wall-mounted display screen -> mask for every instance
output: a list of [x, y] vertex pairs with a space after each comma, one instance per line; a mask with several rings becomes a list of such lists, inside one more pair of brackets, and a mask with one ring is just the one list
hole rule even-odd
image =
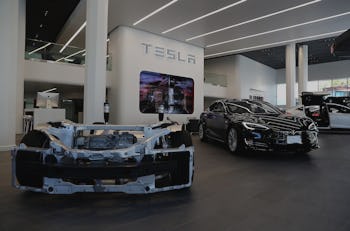
[[167, 114], [192, 114], [194, 109], [194, 83], [193, 79], [184, 77], [176, 76], [165, 74], [146, 71], [142, 71], [140, 74], [140, 103], [139, 108], [142, 113], [156, 113], [163, 112]]

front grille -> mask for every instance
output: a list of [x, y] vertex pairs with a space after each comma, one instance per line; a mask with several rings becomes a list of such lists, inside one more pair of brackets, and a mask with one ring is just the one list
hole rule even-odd
[[303, 139], [303, 132], [301, 131], [277, 131], [276, 134], [276, 144], [282, 145], [286, 145], [287, 143], [287, 136], [289, 136], [300, 135]]

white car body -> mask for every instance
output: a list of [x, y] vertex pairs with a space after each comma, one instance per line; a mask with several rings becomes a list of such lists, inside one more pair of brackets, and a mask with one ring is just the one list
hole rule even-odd
[[[329, 118], [329, 125], [324, 127], [323, 126], [319, 126], [319, 128], [324, 129], [350, 129], [350, 107], [345, 106], [340, 104], [332, 103], [325, 103], [325, 105], [323, 105], [324, 109], [327, 114]], [[295, 107], [294, 107], [287, 110], [286, 111], [291, 114], [301, 116], [307, 116], [313, 119], [310, 115], [310, 114], [317, 113], [321, 113], [320, 110], [320, 106], [315, 105], [309, 106], [300, 105]], [[305, 112], [308, 110], [309, 114]]]

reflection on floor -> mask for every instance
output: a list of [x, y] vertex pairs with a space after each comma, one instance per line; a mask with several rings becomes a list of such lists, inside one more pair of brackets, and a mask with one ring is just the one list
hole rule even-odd
[[10, 187], [10, 152], [0, 152], [0, 230], [14, 230], [24, 226], [28, 230], [101, 230], [105, 231], [126, 230], [239, 230], [296, 231], [325, 230], [350, 231], [350, 142], [350, 135], [328, 134], [320, 134], [321, 149], [311, 152], [307, 155], [301, 155], [274, 153], [252, 153], [245, 155], [232, 155], [219, 143], [201, 143], [197, 136], [193, 137], [196, 153], [196, 169], [194, 186], [190, 189], [150, 195], [99, 194], [79, 194], [63, 196], [21, 192]]

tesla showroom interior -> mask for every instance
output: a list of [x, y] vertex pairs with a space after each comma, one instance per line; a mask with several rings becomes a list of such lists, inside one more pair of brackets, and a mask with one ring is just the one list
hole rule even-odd
[[87, 231], [144, 230], [181, 231], [185, 230], [262, 231], [350, 231], [350, 0], [62, 0], [0, 0], [0, 231], [20, 230], [45, 231], [79, 230]]

